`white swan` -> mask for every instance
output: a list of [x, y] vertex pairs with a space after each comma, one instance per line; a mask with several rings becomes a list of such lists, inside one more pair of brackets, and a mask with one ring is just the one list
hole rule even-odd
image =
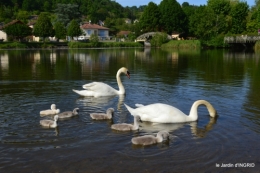
[[139, 121], [142, 122], [140, 116], [136, 115], [138, 116], [134, 116], [134, 124], [121, 123], [119, 124], [113, 124], [111, 127], [112, 129], [120, 131], [125, 131], [138, 130], [139, 128]]
[[102, 120], [111, 119], [113, 114], [114, 110], [113, 108], [108, 108], [106, 112], [107, 113], [90, 113], [91, 118], [97, 120]]
[[58, 114], [59, 118], [59, 119], [70, 118], [74, 116], [78, 115], [79, 111], [79, 108], [75, 108], [73, 111], [69, 111], [63, 112]]
[[87, 84], [83, 85], [83, 88], [86, 90], [74, 90], [73, 88], [73, 91], [82, 96], [91, 96], [98, 97], [103, 96], [120, 95], [125, 94], [125, 89], [122, 83], [120, 78], [120, 74], [122, 73], [126, 74], [127, 77], [130, 78], [130, 74], [127, 68], [123, 67], [119, 69], [116, 75], [117, 82], [118, 84], [119, 90], [117, 90], [106, 84], [102, 82], [94, 82]]
[[133, 144], [138, 145], [150, 145], [158, 143], [161, 143], [163, 140], [168, 139], [169, 139], [169, 133], [166, 131], [159, 131], [156, 136], [156, 137], [152, 135], [146, 135], [138, 137], [131, 138], [133, 139], [131, 140]]
[[217, 113], [213, 106], [207, 101], [203, 100], [199, 100], [194, 102], [191, 108], [189, 115], [185, 115], [183, 112], [176, 108], [172, 106], [166, 104], [158, 103], [143, 106], [145, 105], [138, 104], [138, 108], [134, 109], [125, 104], [126, 107], [130, 113], [134, 116], [134, 115], [138, 115], [141, 117], [142, 121], [147, 121], [161, 123], [177, 123], [195, 121], [198, 119], [198, 114], [197, 110], [198, 106], [203, 105], [205, 105], [207, 108], [211, 117], [216, 117]]
[[40, 115], [54, 115], [60, 113], [60, 109], [56, 109], [56, 105], [54, 104], [52, 104], [51, 107], [51, 109], [40, 111]]
[[58, 126], [57, 122], [59, 117], [60, 116], [56, 115], [54, 117], [54, 121], [52, 120], [42, 120], [41, 119], [40, 124], [45, 127], [54, 128]]

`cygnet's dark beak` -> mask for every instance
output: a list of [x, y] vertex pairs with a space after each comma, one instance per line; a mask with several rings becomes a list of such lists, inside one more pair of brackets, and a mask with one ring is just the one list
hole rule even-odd
[[127, 71], [126, 75], [130, 80], [130, 73], [131, 72]]

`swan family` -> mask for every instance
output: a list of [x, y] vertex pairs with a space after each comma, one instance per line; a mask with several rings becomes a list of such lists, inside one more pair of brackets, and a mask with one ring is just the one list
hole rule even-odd
[[[198, 119], [198, 107], [202, 105], [206, 106], [210, 116], [215, 117], [217, 116], [217, 112], [210, 102], [203, 100], [196, 100], [192, 105], [190, 111], [188, 115], [184, 113], [179, 109], [167, 104], [161, 103], [156, 103], [147, 105], [139, 104], [135, 104], [136, 108], [132, 108], [126, 104], [124, 104], [126, 108], [134, 118], [134, 123], [132, 124], [123, 123], [111, 125], [111, 129], [119, 131], [133, 131], [138, 130], [140, 126], [138, 122], [146, 121], [156, 123], [179, 123], [197, 121]], [[125, 89], [119, 76], [123, 73], [130, 79], [130, 73], [127, 68], [123, 67], [117, 71], [116, 78], [119, 90], [117, 90], [106, 84], [102, 82], [93, 82], [83, 85], [84, 90], [72, 90], [81, 96], [88, 97], [97, 97], [119, 95], [125, 95]], [[50, 110], [45, 110], [40, 112], [41, 115], [55, 115], [53, 120], [41, 120], [40, 124], [45, 127], [54, 128], [58, 126], [57, 122], [59, 118], [60, 119], [72, 117], [79, 114], [79, 108], [76, 108], [72, 111], [68, 111], [60, 113], [60, 109], [56, 109], [56, 105], [52, 104]], [[152, 135], [148, 135], [136, 137], [133, 137], [131, 141], [133, 145], [141, 145], [145, 146], [163, 142], [165, 140], [169, 139], [170, 134], [165, 130], [163, 130], [158, 132], [156, 136]], [[90, 117], [94, 120], [110, 120], [113, 118], [114, 110], [113, 108], [108, 108], [106, 113], [90, 113]]]

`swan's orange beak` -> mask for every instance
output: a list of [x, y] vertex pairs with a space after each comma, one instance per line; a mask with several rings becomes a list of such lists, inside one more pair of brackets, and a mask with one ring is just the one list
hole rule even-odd
[[131, 72], [127, 71], [126, 75], [130, 80], [130, 73]]

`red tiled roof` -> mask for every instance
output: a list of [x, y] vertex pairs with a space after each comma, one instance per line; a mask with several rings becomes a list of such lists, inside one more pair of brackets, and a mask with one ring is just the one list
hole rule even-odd
[[14, 20], [10, 22], [3, 26], [6, 27], [10, 25], [12, 25], [18, 23], [22, 24], [24, 23], [19, 20]]
[[81, 25], [81, 28], [84, 29], [99, 29], [108, 30], [110, 29], [96, 24], [84, 23], [86, 24]]

